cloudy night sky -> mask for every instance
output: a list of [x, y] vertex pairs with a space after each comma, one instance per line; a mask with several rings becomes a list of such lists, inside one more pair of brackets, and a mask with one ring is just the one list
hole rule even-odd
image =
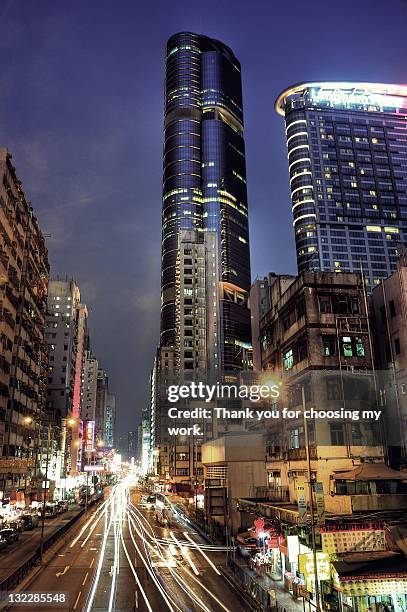
[[205, 2], [107, 0], [2, 0], [0, 7], [0, 145], [9, 148], [27, 196], [47, 234], [52, 276], [74, 277], [89, 308], [92, 345], [101, 365], [108, 370], [111, 388], [118, 400], [118, 434], [135, 428], [142, 408], [148, 404], [149, 374], [159, 334], [164, 55], [167, 38], [178, 31], [189, 30], [222, 40], [232, 48], [242, 65], [253, 279], [270, 271], [292, 273], [296, 271], [283, 120], [274, 111], [274, 98], [288, 85], [302, 81], [334, 80], [407, 83], [407, 0], [343, 0], [332, 4], [324, 0], [281, 2], [277, 1], [209, 0]]

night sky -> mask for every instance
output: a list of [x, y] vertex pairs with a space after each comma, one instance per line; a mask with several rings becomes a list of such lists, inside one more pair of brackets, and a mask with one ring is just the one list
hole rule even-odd
[[117, 394], [119, 434], [135, 428], [142, 408], [148, 403], [149, 375], [159, 331], [164, 54], [167, 37], [178, 31], [189, 30], [222, 40], [234, 50], [242, 65], [253, 279], [270, 271], [292, 273], [296, 270], [283, 120], [274, 112], [274, 99], [287, 85], [306, 80], [347, 80], [407, 83], [407, 0], [278, 1], [234, 0], [179, 1], [95, 0], [2, 0], [0, 6], [0, 145], [9, 148], [27, 196], [32, 203], [44, 232], [51, 235], [48, 241], [52, 274], [76, 278], [89, 309], [92, 345], [101, 365], [109, 371], [111, 389]]

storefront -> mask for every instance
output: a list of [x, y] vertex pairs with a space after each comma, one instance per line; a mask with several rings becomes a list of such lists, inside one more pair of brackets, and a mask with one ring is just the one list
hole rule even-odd
[[334, 596], [334, 610], [342, 612], [354, 611], [359, 612], [405, 612], [407, 608], [407, 560], [400, 555], [363, 562], [331, 562]]

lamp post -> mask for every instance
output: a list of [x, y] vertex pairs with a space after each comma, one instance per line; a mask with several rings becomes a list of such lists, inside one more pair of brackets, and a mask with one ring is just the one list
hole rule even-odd
[[44, 534], [45, 522], [45, 512], [47, 496], [48, 473], [49, 461], [50, 450], [51, 440], [51, 425], [49, 421], [48, 423], [47, 449], [46, 456], [45, 479], [45, 483], [43, 494], [42, 519], [41, 526], [41, 532], [40, 545], [39, 560], [42, 565], [43, 553]]
[[[47, 490], [49, 490], [48, 481], [49, 467], [50, 457], [53, 453], [53, 449], [51, 447], [52, 438], [51, 433], [51, 426], [55, 429], [60, 429], [57, 425], [53, 424], [49, 418], [45, 420], [39, 419], [37, 420], [38, 426], [38, 439], [36, 453], [36, 464], [38, 464], [38, 459], [42, 425], [47, 425], [47, 445], [45, 459], [46, 457], [45, 468], [45, 479], [43, 488], [42, 507], [41, 533], [39, 551], [39, 560], [42, 565], [44, 540], [45, 522], [45, 513], [47, 498]], [[28, 425], [33, 423], [33, 419], [30, 415], [24, 418], [24, 423]], [[72, 426], [76, 424], [76, 419], [72, 418], [68, 420], [68, 424]]]

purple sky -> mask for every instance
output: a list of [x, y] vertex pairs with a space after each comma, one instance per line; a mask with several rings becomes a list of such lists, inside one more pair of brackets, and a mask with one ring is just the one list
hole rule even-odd
[[112, 390], [117, 393], [119, 433], [135, 428], [142, 408], [148, 400], [148, 379], [159, 331], [159, 311], [164, 53], [167, 38], [177, 31], [190, 30], [217, 38], [230, 45], [241, 62], [243, 77], [252, 262], [252, 277], [271, 271], [295, 273], [295, 264], [283, 122], [273, 110], [275, 96], [288, 85], [305, 80], [351, 80], [407, 83], [407, 0], [344, 0], [334, 3], [323, 0], [279, 2], [275, 0], [206, 0], [199, 10], [199, 2], [139, 0], [98, 1], [68, 0], [2, 0], [0, 7], [0, 144], [12, 152], [16, 168], [48, 239], [52, 274], [75, 276], [89, 309], [92, 344], [100, 362], [109, 372]]

